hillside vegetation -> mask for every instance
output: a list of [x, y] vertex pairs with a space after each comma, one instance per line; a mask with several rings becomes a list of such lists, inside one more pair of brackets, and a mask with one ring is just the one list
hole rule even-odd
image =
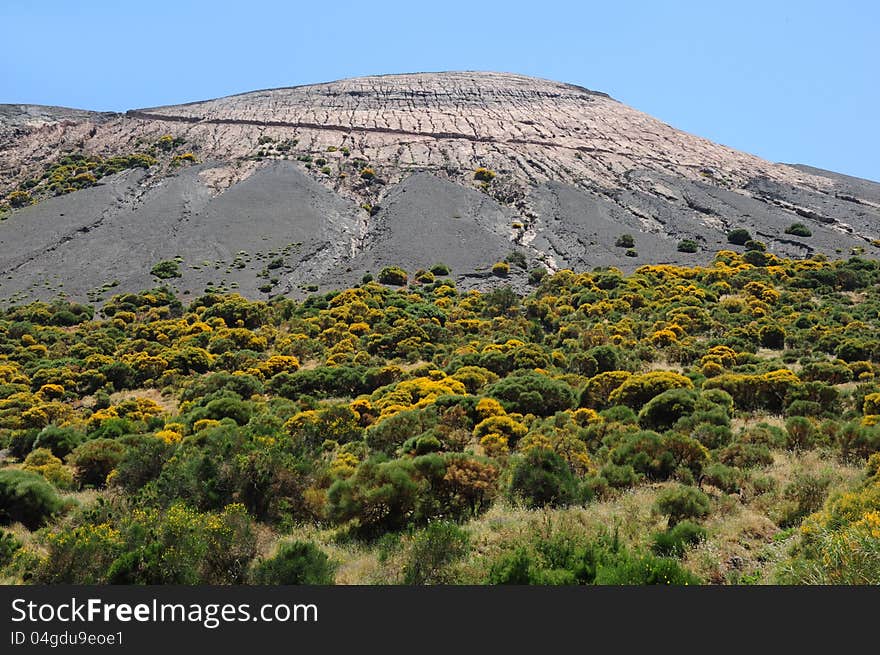
[[627, 277], [614, 268], [533, 276], [537, 290], [523, 298], [505, 286], [487, 293], [457, 291], [444, 264], [420, 271], [393, 271], [345, 290], [294, 301], [253, 302], [236, 295], [204, 295], [185, 307], [167, 287], [113, 297], [100, 310], [63, 301], [14, 307], [0, 313], [0, 574], [7, 583], [406, 583], [549, 584], [880, 583], [880, 331], [880, 262], [860, 258], [787, 260], [721, 251], [709, 267], [643, 266]]

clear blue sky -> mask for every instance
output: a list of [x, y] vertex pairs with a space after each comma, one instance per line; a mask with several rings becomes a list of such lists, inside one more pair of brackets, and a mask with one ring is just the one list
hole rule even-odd
[[605, 92], [676, 127], [775, 161], [809, 164], [880, 181], [880, 4], [875, 1], [698, 1], [514, 2], [442, 0], [438, 2], [361, 0], [212, 2], [100, 0], [0, 0], [4, 55], [0, 60], [0, 102], [52, 104], [91, 109], [118, 110], [199, 100], [263, 88], [311, 83], [367, 74], [443, 70], [500, 70], [571, 82]]

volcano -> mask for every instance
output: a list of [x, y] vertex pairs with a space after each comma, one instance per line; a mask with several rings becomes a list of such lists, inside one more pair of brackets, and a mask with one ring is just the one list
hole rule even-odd
[[[525, 289], [533, 268], [589, 270], [612, 265], [628, 272], [646, 264], [708, 264], [722, 248], [742, 251], [744, 238], [729, 244], [731, 230], [747, 231], [751, 247], [785, 258], [880, 256], [880, 184], [809, 167], [773, 163], [678, 130], [600, 92], [573, 85], [505, 73], [450, 72], [377, 76], [246, 93], [208, 101], [111, 113], [27, 105], [0, 105], [0, 298], [13, 303], [59, 296], [97, 302], [114, 293], [167, 284], [186, 297], [213, 291], [236, 291], [251, 298], [296, 297], [353, 284], [389, 265], [411, 272], [443, 263], [460, 288], [484, 288], [503, 283]], [[511, 265], [503, 280], [491, 267], [504, 259]]]

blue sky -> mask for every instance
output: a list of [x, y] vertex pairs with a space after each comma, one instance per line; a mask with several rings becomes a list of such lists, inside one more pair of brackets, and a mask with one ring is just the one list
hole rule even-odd
[[880, 181], [880, 3], [868, 1], [802, 2], [711, 1], [501, 2], [488, 1], [398, 2], [333, 0], [329, 2], [205, 1], [0, 0], [4, 55], [0, 60], [0, 102], [52, 104], [91, 109], [118, 110], [206, 99], [255, 89], [311, 83], [367, 74], [443, 70], [500, 70], [571, 82], [605, 92], [676, 127], [775, 161], [808, 164]]

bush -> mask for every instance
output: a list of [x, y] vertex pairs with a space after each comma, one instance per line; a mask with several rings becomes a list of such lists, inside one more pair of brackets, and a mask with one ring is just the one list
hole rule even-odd
[[182, 276], [178, 263], [173, 260], [167, 260], [157, 263], [151, 270], [151, 274], [162, 280], [174, 278], [178, 278]]
[[836, 435], [835, 439], [843, 457], [846, 458], [853, 457], [861, 459], [866, 459], [876, 452], [880, 452], [880, 426], [864, 426], [857, 423], [846, 423]]
[[779, 523], [781, 527], [788, 527], [797, 526], [803, 519], [820, 509], [827, 495], [832, 479], [828, 473], [823, 471], [817, 474], [807, 471], [797, 469], [782, 493], [788, 502], [788, 506], [783, 508], [783, 514], [780, 518]]
[[743, 254], [743, 261], [753, 266], [760, 267], [767, 266], [769, 261], [768, 255], [760, 250], [750, 249]]
[[174, 446], [162, 439], [151, 435], [133, 435], [125, 438], [125, 453], [116, 468], [116, 474], [113, 479], [113, 484], [129, 492], [137, 491], [159, 476], [165, 463], [170, 456]]
[[11, 563], [16, 553], [23, 545], [18, 541], [12, 533], [0, 529], [0, 571], [9, 564]]
[[663, 490], [658, 494], [654, 504], [654, 510], [660, 514], [667, 516], [669, 526], [673, 527], [682, 520], [703, 517], [709, 514], [711, 505], [707, 495], [695, 487], [684, 485], [677, 485]]
[[37, 436], [34, 444], [34, 448], [48, 448], [55, 455], [60, 458], [64, 458], [85, 440], [85, 435], [72, 428], [64, 428], [53, 425], [49, 425], [41, 430]]
[[379, 273], [377, 278], [380, 283], [395, 286], [404, 286], [407, 284], [408, 278], [406, 271], [398, 267], [391, 266], [389, 267], [384, 267]]
[[451, 274], [451, 270], [449, 266], [443, 263], [438, 263], [431, 266], [429, 270], [432, 273], [436, 276], [447, 276]]
[[39, 474], [56, 487], [60, 489], [71, 489], [73, 486], [73, 476], [70, 470], [62, 464], [62, 460], [53, 455], [51, 450], [47, 448], [37, 448], [28, 455], [23, 464], [23, 470], [32, 471]]
[[748, 230], [741, 228], [737, 228], [728, 232], [727, 237], [728, 242], [735, 245], [743, 245], [752, 240], [752, 236]]
[[105, 438], [98, 438], [84, 443], [77, 447], [68, 457], [68, 461], [75, 469], [74, 475], [77, 482], [81, 487], [89, 486], [97, 488], [101, 488], [105, 486], [108, 475], [119, 465], [125, 454], [125, 446], [117, 440]]
[[787, 419], [785, 423], [785, 427], [787, 435], [786, 443], [786, 447], [795, 450], [804, 450], [814, 447], [816, 440], [816, 431], [812, 421], [808, 418], [801, 416], [794, 416]]
[[530, 372], [508, 376], [487, 387], [486, 392], [488, 396], [498, 399], [507, 411], [544, 416], [549, 416], [561, 411], [571, 408], [574, 403], [574, 391], [565, 383], [542, 374]]
[[600, 475], [607, 483], [610, 487], [617, 488], [624, 488], [632, 486], [639, 482], [640, 476], [631, 465], [616, 465], [612, 463], [607, 463], [600, 471]]
[[252, 569], [251, 582], [258, 585], [329, 585], [334, 584], [335, 567], [326, 554], [311, 542], [297, 541], [290, 543], [284, 543], [273, 557], [258, 562]]
[[560, 507], [578, 502], [577, 480], [566, 462], [561, 456], [550, 450], [539, 448], [533, 448], [528, 451], [524, 457], [513, 466], [511, 477], [510, 491], [514, 495], [521, 498], [531, 507]]
[[768, 446], [762, 443], [734, 442], [726, 447], [718, 454], [718, 458], [722, 463], [739, 468], [749, 468], [768, 465], [773, 463], [773, 457]]
[[639, 425], [646, 429], [662, 431], [668, 430], [681, 418], [694, 412], [697, 400], [697, 392], [687, 389], [669, 389], [654, 397], [643, 407], [638, 416]]
[[450, 563], [464, 556], [469, 549], [469, 534], [453, 523], [445, 521], [431, 522], [424, 530], [417, 534], [407, 555], [403, 573], [403, 584], [412, 585], [437, 584], [447, 582], [443, 569]]
[[525, 253], [519, 250], [514, 250], [506, 257], [504, 261], [509, 264], [514, 265], [523, 270], [526, 270], [528, 265], [527, 259]]
[[622, 551], [607, 563], [599, 567], [596, 574], [595, 585], [670, 585], [675, 586], [696, 585], [702, 583], [699, 578], [685, 569], [674, 559], [647, 554], [641, 556]]
[[693, 387], [691, 380], [684, 376], [677, 373], [666, 371], [654, 371], [628, 377], [620, 386], [610, 393], [608, 399], [611, 403], [625, 405], [634, 409], [641, 408], [653, 398], [670, 389], [689, 389]]
[[[424, 434], [436, 426], [438, 420], [437, 413], [431, 409], [423, 410], [416, 409], [401, 411], [386, 418], [369, 427], [365, 433], [365, 441], [371, 450], [393, 455], [398, 447], [402, 445], [409, 439]], [[326, 437], [322, 429], [316, 436], [316, 441], [322, 441]]]
[[339, 523], [355, 520], [357, 530], [367, 536], [374, 536], [387, 531], [403, 528], [414, 520], [421, 490], [411, 460], [401, 460], [385, 461], [380, 458], [372, 458], [361, 464], [353, 476], [335, 481], [327, 492], [328, 512], [331, 519]]
[[249, 517], [241, 505], [229, 505], [218, 513], [200, 513], [178, 502], [165, 510], [153, 508], [140, 508], [133, 511], [116, 513], [107, 504], [99, 504], [95, 513], [100, 523], [85, 523], [65, 526], [47, 536], [48, 557], [41, 560], [34, 573], [34, 581], [40, 583], [157, 585], [161, 584], [198, 585], [242, 584], [247, 566], [255, 552], [255, 541]]
[[786, 336], [785, 330], [781, 327], [774, 324], [762, 326], [759, 330], [759, 338], [762, 346], [772, 349], [780, 349], [784, 348]]
[[534, 565], [533, 559], [525, 548], [521, 547], [510, 553], [504, 555], [492, 563], [488, 573], [488, 583], [492, 585], [527, 585], [532, 583], [533, 577], [532, 572]]
[[610, 371], [602, 372], [590, 378], [587, 382], [580, 394], [579, 403], [579, 407], [596, 408], [601, 408], [609, 405], [609, 396], [625, 382], [632, 374], [626, 371], [615, 371]]
[[705, 468], [701, 481], [713, 485], [724, 492], [730, 494], [740, 492], [743, 476], [742, 472], [737, 469], [718, 462], [714, 462]]
[[597, 362], [597, 373], [615, 372], [619, 372], [623, 358], [623, 354], [621, 350], [614, 346], [606, 345], [602, 345], [589, 349], [588, 354]]
[[615, 244], [616, 247], [627, 248], [633, 248], [635, 245], [635, 241], [634, 237], [630, 234], [622, 234], [617, 237]]
[[543, 267], [539, 266], [534, 268], [529, 271], [528, 280], [529, 285], [536, 285], [540, 284], [543, 279], [547, 276], [547, 270]]
[[480, 167], [475, 170], [474, 177], [475, 180], [487, 183], [491, 182], [496, 176], [496, 172], [484, 167]]
[[10, 469], [0, 469], [0, 524], [7, 525], [19, 521], [30, 530], [36, 530], [48, 519], [62, 509], [62, 502], [56, 491], [41, 475], [29, 471]]
[[509, 264], [506, 262], [496, 262], [492, 267], [492, 271], [493, 275], [500, 277], [505, 277], [509, 274], [510, 268]]
[[690, 239], [686, 239], [679, 242], [677, 246], [677, 251], [685, 253], [696, 253], [699, 249], [698, 243], [695, 241]]
[[20, 208], [32, 204], [33, 200], [30, 193], [20, 190], [14, 190], [7, 197], [10, 206], [14, 208]]
[[708, 452], [699, 442], [690, 437], [672, 432], [664, 436], [652, 431], [640, 431], [627, 434], [621, 438], [608, 455], [615, 465], [631, 465], [635, 471], [655, 480], [665, 480], [682, 467], [688, 468], [694, 475], [699, 474], [708, 459]]
[[785, 233], [788, 234], [803, 237], [808, 237], [812, 236], [812, 232], [807, 226], [799, 222], [791, 224], [788, 228], [785, 229]]
[[693, 522], [684, 520], [663, 532], [656, 533], [653, 538], [652, 550], [656, 555], [674, 557], [681, 557], [687, 548], [697, 544], [706, 539], [707, 532], [703, 527]]

